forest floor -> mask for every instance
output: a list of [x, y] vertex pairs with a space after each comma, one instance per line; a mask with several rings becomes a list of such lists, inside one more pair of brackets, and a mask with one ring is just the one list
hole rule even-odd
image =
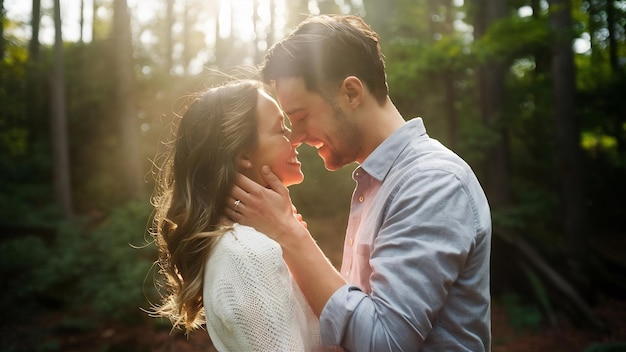
[[[29, 319], [33, 323], [23, 324], [15, 320], [4, 319], [0, 327], [0, 352], [20, 352], [25, 351], [50, 352], [54, 351], [73, 352], [201, 352], [215, 351], [205, 330], [196, 331], [187, 336], [179, 331], [170, 331], [169, 324], [161, 323], [141, 312], [133, 323], [120, 321], [96, 322], [90, 321], [87, 314], [83, 317], [69, 317], [67, 312], [60, 310]], [[509, 311], [499, 299], [492, 302], [492, 352], [611, 352], [626, 351], [626, 296], [619, 299], [607, 299], [594, 306], [594, 314], [605, 322], [608, 327], [608, 331], [601, 333], [575, 327], [568, 323], [567, 319], [557, 317], [557, 324], [553, 325], [542, 323], [530, 325], [534, 327], [521, 330], [515, 326], [519, 317], [509, 316]], [[342, 243], [336, 239], [343, 238], [327, 230], [345, 228], [346, 219], [339, 217], [330, 222], [326, 218], [326, 229], [316, 228], [314, 233], [327, 235], [316, 239], [332, 263], [341, 261]], [[620, 249], [624, 246], [612, 244], [607, 248], [616, 251], [617, 258], [621, 257]], [[313, 222], [308, 227], [316, 227], [317, 223]]]
[[[595, 314], [606, 321], [612, 331], [605, 333], [600, 333], [581, 330], [566, 324], [558, 327], [547, 327], [530, 331], [515, 331], [505, 309], [498, 304], [494, 304], [492, 311], [493, 352], [512, 352], [547, 351], [551, 352], [604, 351], [626, 351], [626, 301], [610, 300], [595, 308]], [[147, 320], [141, 324], [129, 325], [117, 323], [104, 323], [89, 331], [68, 331], [58, 332], [44, 340], [39, 350], [73, 352], [93, 351], [138, 352], [180, 352], [215, 351], [205, 330], [193, 332], [188, 338], [179, 332], [170, 333], [165, 327], [157, 328], [153, 321]], [[39, 323], [43, 324], [54, 324], [54, 319], [49, 317]], [[41, 326], [36, 329], [55, 331], [49, 327]], [[602, 345], [604, 348], [589, 349], [595, 345]], [[19, 348], [10, 350], [21, 350], [18, 346], [12, 345]]]

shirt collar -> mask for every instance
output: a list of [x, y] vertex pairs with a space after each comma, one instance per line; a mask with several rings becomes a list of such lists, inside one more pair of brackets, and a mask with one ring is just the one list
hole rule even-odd
[[418, 136], [426, 135], [426, 131], [423, 122], [421, 118], [414, 118], [406, 123], [395, 131], [378, 146], [364, 161], [360, 167], [371, 176], [381, 182], [386, 176], [397, 158], [412, 139]]

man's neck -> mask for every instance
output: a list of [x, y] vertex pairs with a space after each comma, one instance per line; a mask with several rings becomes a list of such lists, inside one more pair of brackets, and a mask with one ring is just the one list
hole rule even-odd
[[398, 129], [406, 123], [402, 116], [388, 97], [384, 105], [379, 105], [374, 101], [370, 102], [370, 106], [366, 105], [362, 106], [364, 113], [363, 118], [360, 122], [361, 130], [363, 139], [361, 144], [363, 153], [356, 161], [361, 163], [385, 140]]

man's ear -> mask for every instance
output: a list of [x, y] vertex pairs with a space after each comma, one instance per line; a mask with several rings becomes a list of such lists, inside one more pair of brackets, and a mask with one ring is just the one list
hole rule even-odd
[[361, 103], [363, 99], [364, 93], [364, 86], [362, 82], [358, 77], [354, 76], [349, 76], [344, 79], [341, 88], [342, 93], [347, 97], [347, 102], [350, 106], [354, 108], [358, 107]]
[[247, 170], [252, 168], [252, 163], [249, 154], [246, 152], [239, 152], [236, 158], [236, 164], [240, 172], [244, 172]]

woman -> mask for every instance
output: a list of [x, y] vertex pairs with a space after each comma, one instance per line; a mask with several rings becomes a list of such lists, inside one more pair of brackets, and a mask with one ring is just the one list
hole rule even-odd
[[165, 275], [168, 293], [156, 314], [170, 318], [175, 327], [183, 327], [189, 332], [205, 323], [214, 345], [219, 351], [308, 351], [321, 350], [318, 321], [284, 263], [279, 245], [254, 229], [231, 222], [224, 213], [236, 173], [240, 172], [262, 184], [260, 167], [268, 164], [286, 186], [299, 183], [304, 179], [295, 147], [288, 140], [289, 129], [284, 126], [284, 116], [277, 104], [264, 90], [261, 82], [246, 80], [230, 83], [210, 89], [196, 97], [180, 120], [175, 140], [160, 172], [155, 200], [155, 236], [159, 251], [160, 272]]

